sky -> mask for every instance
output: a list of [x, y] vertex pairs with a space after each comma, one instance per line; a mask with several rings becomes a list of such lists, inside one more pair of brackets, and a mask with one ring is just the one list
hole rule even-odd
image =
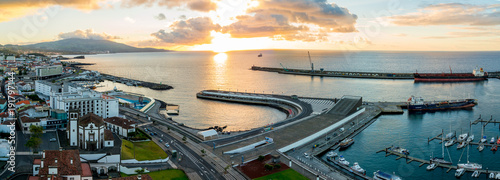
[[222, 52], [236, 50], [269, 49], [367, 50], [415, 51], [500, 51], [500, 0], [461, 0], [449, 1], [425, 0], [421, 1], [399, 0], [222, 0], [0, 0], [0, 44], [28, 44], [74, 38], [109, 40], [137, 47], [150, 47], [174, 50], [196, 50]]

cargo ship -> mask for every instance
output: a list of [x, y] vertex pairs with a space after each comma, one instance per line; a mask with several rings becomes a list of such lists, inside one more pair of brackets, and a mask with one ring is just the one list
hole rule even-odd
[[418, 97], [412, 96], [408, 99], [407, 105], [407, 109], [410, 111], [432, 111], [443, 110], [456, 109], [460, 109], [471, 108], [477, 104], [476, 100], [474, 99], [453, 100], [441, 101], [426, 102], [422, 97]]
[[488, 76], [488, 73], [483, 70], [483, 68], [477, 69], [478, 68], [474, 69], [472, 73], [452, 73], [450, 68], [450, 73], [414, 73], [414, 82], [458, 82], [477, 81], [482, 81], [487, 80]]

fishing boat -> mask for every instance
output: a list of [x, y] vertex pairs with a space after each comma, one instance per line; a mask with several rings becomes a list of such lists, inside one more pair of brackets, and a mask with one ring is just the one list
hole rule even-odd
[[465, 146], [467, 143], [463, 141], [459, 143], [457, 147], [457, 149], [461, 149], [461, 148], [465, 147]]
[[481, 143], [477, 148], [479, 151], [480, 152], [484, 150], [484, 144]]
[[455, 142], [455, 140], [453, 139], [451, 139], [445, 143], [446, 148], [447, 147], [452, 146]]
[[476, 169], [476, 171], [474, 171], [472, 175], [471, 176], [471, 177], [478, 178], [479, 177], [479, 173]]
[[346, 149], [354, 143], [354, 139], [348, 138], [346, 139], [345, 139], [341, 142], [340, 142], [339, 146], [339, 150], [343, 150]]
[[495, 142], [495, 138], [493, 136], [490, 141], [490, 144], [494, 144]]
[[467, 139], [468, 135], [469, 134], [465, 133], [460, 135], [459, 136], [457, 140], [459, 142], [461, 142]]
[[414, 73], [414, 82], [458, 82], [477, 81], [482, 81], [487, 80], [488, 76], [488, 73], [483, 70], [483, 68], [478, 69], [476, 66], [476, 70], [475, 68], [472, 73], [452, 73], [451, 68], [450, 69], [450, 73]]
[[345, 160], [345, 158], [341, 155], [339, 158], [338, 162], [342, 165], [348, 166], [350, 163], [349, 162]]
[[377, 170], [374, 174], [373, 179], [378, 180], [401, 180], [403, 179], [398, 176], [394, 174], [391, 174], [383, 172], [379, 170]]
[[258, 56], [258, 57], [262, 57], [263, 56], [261, 52]]
[[362, 168], [359, 166], [358, 162], [355, 162], [353, 166], [352, 165], [351, 170], [364, 174], [365, 174], [366, 171]]
[[434, 170], [436, 167], [437, 169], [437, 164], [435, 163], [430, 163], [432, 164], [428, 165], [426, 169], [429, 170], [427, 171]]
[[408, 99], [407, 104], [407, 109], [410, 111], [433, 111], [442, 110], [457, 109], [470, 108], [476, 105], [477, 103], [475, 99], [453, 100], [440, 101], [426, 102], [422, 97], [418, 97], [412, 96]]
[[455, 175], [456, 177], [460, 177], [465, 173], [465, 169], [464, 168], [460, 168], [456, 170]]

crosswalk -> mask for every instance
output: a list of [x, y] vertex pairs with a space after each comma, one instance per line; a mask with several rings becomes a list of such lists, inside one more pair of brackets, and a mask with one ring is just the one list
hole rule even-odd
[[303, 98], [299, 98], [299, 100], [305, 102], [309, 104], [311, 104], [313, 112], [318, 113], [320, 113], [329, 109], [333, 107], [335, 103], [334, 102], [333, 100], [321, 99]]

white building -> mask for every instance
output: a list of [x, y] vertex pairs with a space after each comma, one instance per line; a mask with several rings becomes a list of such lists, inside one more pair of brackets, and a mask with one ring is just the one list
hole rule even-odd
[[134, 121], [129, 120], [118, 117], [110, 117], [112, 118], [108, 118], [104, 119], [107, 129], [111, 130], [112, 132], [124, 137], [128, 137], [128, 133], [133, 132], [135, 132], [135, 128], [137, 123]]
[[31, 118], [26, 115], [24, 115], [19, 118], [21, 126], [22, 129], [25, 134], [30, 134], [30, 126], [32, 125], [37, 126], [41, 126], [40, 119]]
[[62, 92], [62, 88], [60, 85], [56, 85], [50, 82], [43, 80], [39, 80], [35, 81], [35, 92], [40, 95], [44, 95], [40, 98], [45, 97], [47, 97], [48, 98], [51, 94], [52, 91], [57, 92]]
[[67, 112], [70, 109], [79, 109], [79, 117], [89, 113], [92, 113], [105, 118], [118, 116], [119, 112], [118, 107], [119, 106], [118, 99], [89, 89], [76, 89], [70, 85], [69, 87], [68, 92], [56, 93], [52, 91], [50, 98], [50, 107], [53, 109], [58, 109], [63, 110]]
[[62, 65], [54, 65], [50, 66], [45, 66], [37, 67], [35, 68], [35, 72], [37, 77], [46, 77], [53, 76], [62, 75], [63, 71], [63, 69]]

